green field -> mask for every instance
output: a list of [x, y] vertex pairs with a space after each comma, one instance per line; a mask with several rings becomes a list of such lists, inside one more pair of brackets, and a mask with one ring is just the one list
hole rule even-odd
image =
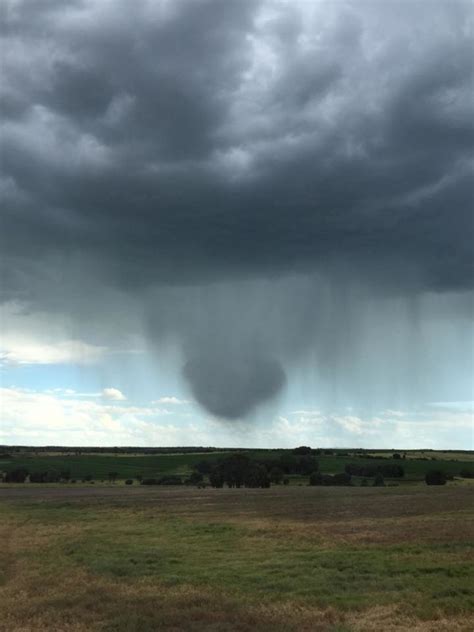
[[[9, 471], [19, 467], [25, 467], [31, 472], [47, 470], [70, 470], [72, 479], [80, 479], [91, 474], [95, 481], [107, 480], [110, 471], [118, 472], [118, 479], [134, 478], [138, 475], [149, 477], [171, 474], [187, 475], [198, 461], [206, 460], [215, 463], [230, 452], [217, 452], [190, 454], [130, 455], [64, 454], [36, 454], [32, 451], [12, 455], [12, 458], [0, 459], [0, 471]], [[343, 471], [346, 464], [353, 463], [372, 465], [401, 464], [405, 471], [404, 479], [397, 479], [398, 484], [421, 481], [429, 469], [441, 469], [451, 476], [458, 476], [463, 468], [473, 469], [472, 453], [437, 453], [434, 458], [428, 450], [425, 458], [412, 458], [409, 451], [406, 459], [396, 460], [389, 458], [393, 452], [379, 452], [380, 458], [361, 458], [356, 451], [348, 456], [326, 455], [316, 455], [321, 472], [332, 474]], [[289, 453], [292, 451], [274, 450], [250, 450], [244, 452], [259, 460], [274, 459], [285, 452]]]
[[[156, 630], [269, 631], [377, 632], [410, 630], [422, 632], [474, 630], [473, 548], [474, 480], [458, 476], [463, 469], [472, 470], [472, 452], [406, 452], [406, 458], [392, 459], [393, 451], [337, 451], [316, 454], [321, 473], [341, 473], [348, 462], [371, 466], [394, 464], [404, 467], [405, 477], [386, 480], [386, 487], [360, 487], [361, 478], [354, 476], [351, 487], [308, 487], [308, 476], [290, 475], [290, 486], [273, 485], [268, 489], [220, 489], [179, 486], [124, 486], [124, 479], [177, 474], [185, 478], [199, 461], [217, 462], [233, 452], [135, 454], [131, 453], [75, 453], [67, 450], [1, 449], [0, 473], [24, 467], [30, 472], [69, 470], [76, 483], [0, 483], [0, 631], [5, 632], [151, 632]], [[274, 461], [292, 451], [252, 450], [244, 452], [254, 461]], [[424, 476], [431, 469], [441, 469], [451, 478], [445, 486], [426, 486]], [[118, 473], [117, 482], [107, 482], [111, 471]], [[90, 474], [95, 484], [79, 482]]]
[[84, 632], [88, 631], [149, 632], [156, 630], [250, 630], [358, 632], [389, 630], [439, 631], [472, 630], [474, 606], [472, 487], [449, 484], [441, 488], [422, 485], [379, 488], [327, 488], [275, 486], [267, 490], [159, 487], [10, 485], [0, 489], [0, 630], [7, 632]]

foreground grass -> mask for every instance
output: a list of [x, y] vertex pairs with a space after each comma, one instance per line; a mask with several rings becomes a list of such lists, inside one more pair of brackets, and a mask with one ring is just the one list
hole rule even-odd
[[255, 490], [120, 489], [104, 498], [98, 489], [88, 496], [57, 497], [38, 487], [24, 499], [0, 501], [2, 546], [0, 578], [0, 629], [12, 631], [45, 630], [91, 630], [142, 631], [162, 629], [195, 630], [472, 630], [473, 597], [471, 505], [468, 488], [436, 489], [322, 489], [306, 488]]

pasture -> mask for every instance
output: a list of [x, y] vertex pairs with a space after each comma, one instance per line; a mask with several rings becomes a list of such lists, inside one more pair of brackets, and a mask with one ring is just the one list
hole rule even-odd
[[441, 487], [429, 487], [421, 484], [379, 488], [343, 487], [273, 486], [269, 489], [215, 489], [211, 488], [77, 485], [5, 485], [0, 491], [0, 631], [5, 632], [149, 632], [157, 630], [278, 631], [378, 632], [382, 630], [467, 631], [473, 629], [474, 587], [472, 550], [473, 486], [451, 484]]
[[[150, 455], [124, 453], [120, 454], [75, 454], [74, 452], [38, 453], [32, 448], [8, 455], [0, 455], [0, 472], [7, 472], [17, 468], [24, 467], [30, 472], [46, 470], [69, 470], [72, 479], [80, 480], [88, 475], [97, 482], [106, 481], [111, 471], [116, 472], [118, 480], [143, 476], [144, 478], [170, 474], [184, 476], [188, 475], [196, 464], [204, 460], [214, 464], [229, 454], [235, 454], [235, 450], [192, 453], [166, 453]], [[397, 479], [397, 484], [417, 483], [423, 480], [426, 472], [434, 468], [441, 469], [451, 476], [457, 476], [465, 468], [473, 470], [473, 452], [435, 452], [406, 451], [406, 459], [398, 460], [391, 458], [393, 451], [331, 451], [329, 455], [322, 449], [315, 454], [321, 472], [331, 474], [343, 471], [346, 465], [353, 463], [370, 466], [378, 465], [399, 464], [403, 466], [406, 475], [401, 479]], [[246, 450], [242, 452], [262, 462], [268, 461], [291, 454], [291, 450]], [[292, 478], [291, 482], [296, 484], [308, 482], [306, 478]]]

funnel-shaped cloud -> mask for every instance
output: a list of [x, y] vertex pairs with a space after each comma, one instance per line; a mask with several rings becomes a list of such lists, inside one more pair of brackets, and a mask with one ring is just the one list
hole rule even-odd
[[189, 382], [194, 396], [201, 405], [214, 415], [230, 419], [235, 419], [243, 417], [249, 413], [259, 404], [274, 397], [285, 384], [286, 378], [282, 367], [276, 359], [248, 349], [242, 352], [230, 354], [220, 349], [212, 349], [210, 353], [194, 357], [188, 360], [183, 369], [184, 375]]

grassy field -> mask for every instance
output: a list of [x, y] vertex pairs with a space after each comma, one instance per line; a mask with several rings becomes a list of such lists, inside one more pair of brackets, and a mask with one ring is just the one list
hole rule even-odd
[[[133, 478], [137, 476], [152, 477], [167, 474], [187, 475], [195, 464], [203, 460], [215, 463], [229, 452], [218, 452], [191, 454], [163, 454], [150, 456], [122, 455], [63, 455], [33, 454], [35, 452], [15, 455], [10, 458], [0, 458], [0, 471], [9, 471], [19, 467], [26, 467], [30, 472], [48, 470], [70, 470], [72, 478], [81, 479], [89, 474], [97, 481], [108, 479], [109, 471], [117, 472], [119, 479]], [[419, 481], [424, 478], [426, 471], [434, 468], [444, 470], [447, 474], [457, 476], [463, 468], [473, 469], [472, 452], [454, 453], [437, 453], [434, 457], [428, 450], [423, 458], [419, 452], [412, 455], [407, 451], [407, 459], [397, 460], [389, 458], [392, 453], [376, 453], [381, 458], [362, 458], [356, 454], [345, 456], [320, 454], [316, 456], [322, 473], [333, 473], [342, 472], [346, 464], [353, 463], [372, 465], [393, 463], [402, 465], [405, 471], [405, 477], [397, 482], [406, 483]], [[261, 460], [278, 458], [284, 451], [269, 450], [251, 451], [245, 452], [255, 458]]]
[[252, 630], [357, 632], [395, 630], [432, 631], [467, 631], [473, 630], [474, 594], [472, 547], [473, 487], [449, 485], [445, 487], [409, 486], [394, 488], [349, 488], [273, 487], [267, 490], [75, 486], [46, 487], [27, 485], [0, 488], [0, 630], [7, 632], [83, 632], [87, 631], [148, 632], [155, 630]]

